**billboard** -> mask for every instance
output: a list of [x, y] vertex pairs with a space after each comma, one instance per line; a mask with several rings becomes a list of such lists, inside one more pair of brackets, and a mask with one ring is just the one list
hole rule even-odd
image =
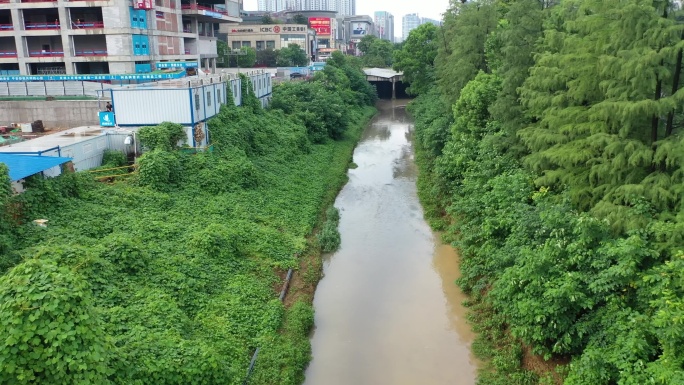
[[310, 17], [309, 20], [309, 26], [316, 31], [317, 35], [331, 35], [331, 18], [314, 17]]
[[352, 36], [357, 37], [362, 37], [368, 34], [368, 23], [355, 22], [351, 24]]

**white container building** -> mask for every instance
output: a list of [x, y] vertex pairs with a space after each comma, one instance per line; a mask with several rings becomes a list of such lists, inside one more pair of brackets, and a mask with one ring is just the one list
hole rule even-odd
[[[219, 113], [221, 105], [232, 103], [239, 106], [242, 102], [241, 79], [237, 74], [219, 74], [206, 76], [128, 86], [110, 90], [116, 125], [120, 127], [137, 127], [157, 125], [163, 122], [174, 122], [186, 127], [188, 143], [195, 147], [206, 147], [209, 135], [205, 122]], [[266, 106], [270, 99], [272, 91], [271, 75], [264, 70], [254, 70], [244, 74], [250, 79], [256, 96], [261, 100], [262, 106]], [[196, 130], [204, 130], [203, 139], [199, 144], [196, 140]], [[227, 100], [228, 94], [232, 94], [232, 100]]]

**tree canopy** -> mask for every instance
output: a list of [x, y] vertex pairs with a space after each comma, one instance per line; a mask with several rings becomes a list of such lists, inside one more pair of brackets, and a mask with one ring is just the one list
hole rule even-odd
[[370, 67], [390, 67], [392, 63], [392, 58], [394, 47], [392, 43], [386, 40], [380, 39], [373, 35], [365, 35], [358, 44], [358, 49], [363, 54], [362, 59], [365, 66]]
[[307, 55], [305, 50], [297, 44], [291, 43], [287, 47], [282, 49], [278, 51], [277, 61], [277, 65], [285, 67], [292, 66], [305, 66], [309, 64], [309, 59]]
[[401, 49], [394, 51], [393, 66], [395, 70], [403, 72], [403, 79], [411, 85], [407, 90], [410, 94], [416, 95], [426, 93], [435, 81], [435, 75], [434, 62], [437, 54], [438, 42], [437, 33], [438, 29], [433, 23], [426, 23], [411, 31], [407, 40], [402, 44]]
[[[422, 76], [412, 90], [420, 96], [408, 107], [416, 120], [416, 144], [419, 167], [419, 194], [431, 223], [460, 248], [462, 277], [457, 281], [470, 296], [471, 318], [479, 337], [473, 346], [476, 353], [487, 360], [488, 368], [480, 375], [480, 384], [684, 384], [684, 350], [679, 348], [683, 298], [681, 246], [684, 242], [682, 138], [684, 93], [681, 88], [682, 52], [684, 45], [684, 16], [677, 2], [658, 0], [487, 0], [452, 3], [443, 26], [437, 29], [433, 80]], [[420, 58], [433, 47], [419, 44], [414, 48], [396, 53], [396, 68], [403, 68], [411, 81], [413, 68], [431, 68]], [[546, 360], [551, 372], [529, 366], [535, 354]], [[419, 32], [406, 41], [406, 46], [425, 40]]]

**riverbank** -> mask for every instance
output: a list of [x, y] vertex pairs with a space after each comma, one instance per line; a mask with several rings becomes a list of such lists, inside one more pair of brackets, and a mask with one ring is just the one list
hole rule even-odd
[[[296, 384], [310, 356], [308, 332], [313, 316], [311, 306], [300, 299], [287, 308], [277, 299], [282, 277], [275, 273], [296, 267], [322, 211], [328, 206], [326, 200], [344, 176], [353, 143], [344, 136], [369, 114], [371, 96], [368, 83], [357, 82], [360, 91], [352, 88], [350, 78], [365, 79], [357, 68], [328, 65], [315, 80], [276, 88], [272, 100], [274, 107], [287, 101], [289, 109], [263, 109], [244, 81], [242, 107], [227, 105], [208, 124], [214, 151], [189, 154], [176, 145], [180, 126], [169, 123], [146, 129], [140, 140], [147, 151], [138, 159], [136, 174], [124, 181], [109, 184], [97, 183], [89, 173], [66, 173], [56, 178], [28, 178], [25, 193], [11, 197], [5, 194], [6, 175], [0, 175], [0, 270], [0, 316], [7, 321], [0, 326], [0, 334], [14, 336], [0, 342], [0, 381], [19, 384], [40, 383], [157, 384], [243, 384], [253, 351], [258, 347], [279, 346], [273, 363], [260, 372], [263, 383]], [[48, 219], [47, 227], [33, 225], [33, 219]], [[66, 337], [74, 336], [73, 343], [63, 344]], [[24, 303], [36, 304], [28, 310]]]
[[[376, 108], [366, 107], [345, 133], [343, 139], [335, 143], [335, 148], [329, 155], [329, 171], [324, 195], [314, 230], [306, 238], [306, 247], [299, 256], [298, 267], [294, 269], [284, 301], [285, 311], [285, 321], [277, 336], [273, 336], [270, 340], [265, 340], [256, 360], [253, 373], [249, 377], [248, 384], [253, 385], [287, 384], [300, 384], [304, 378], [304, 372], [310, 361], [311, 350], [308, 336], [313, 326], [313, 299], [315, 290], [322, 276], [322, 251], [317, 237], [326, 219], [326, 209], [331, 206], [339, 192], [348, 181], [347, 172], [352, 159], [352, 155], [361, 135], [368, 123], [377, 112]], [[278, 273], [284, 283], [288, 271], [282, 270]], [[291, 361], [288, 366], [282, 364], [287, 361]], [[289, 347], [296, 346], [294, 350]]]

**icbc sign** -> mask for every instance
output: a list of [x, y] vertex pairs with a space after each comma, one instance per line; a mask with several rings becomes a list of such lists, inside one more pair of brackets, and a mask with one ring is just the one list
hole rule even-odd
[[312, 29], [314, 29], [318, 35], [331, 35], [331, 18], [325, 18], [313, 17], [309, 19], [309, 23]]

